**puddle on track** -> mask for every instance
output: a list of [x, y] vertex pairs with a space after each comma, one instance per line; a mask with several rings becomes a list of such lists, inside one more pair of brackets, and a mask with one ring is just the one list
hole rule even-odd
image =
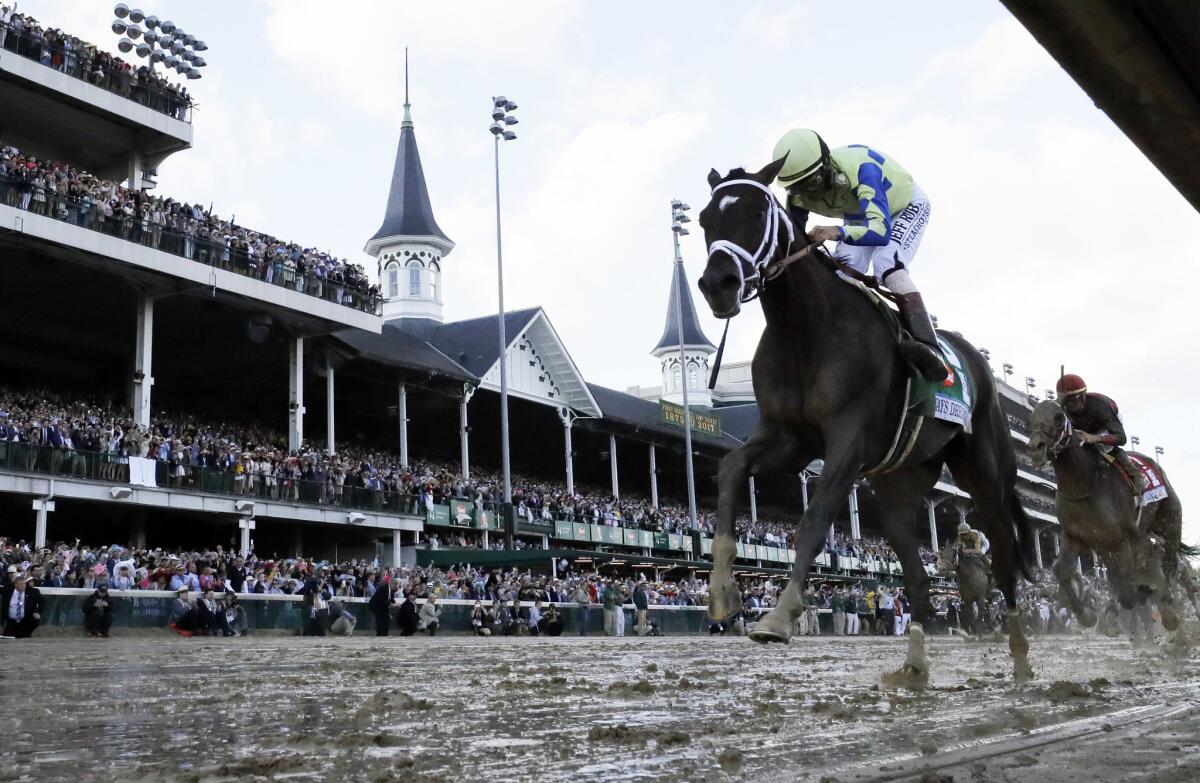
[[908, 753], [932, 755], [944, 748], [1167, 700], [1197, 699], [1200, 692], [1200, 653], [1172, 657], [1154, 649], [1135, 649], [1124, 639], [1042, 637], [1033, 639], [1034, 683], [1014, 685], [1006, 646], [935, 637], [928, 644], [933, 673], [928, 691], [883, 691], [879, 677], [903, 659], [905, 641], [879, 638], [795, 639], [789, 646], [758, 646], [745, 639], [698, 637], [650, 638], [477, 639], [473, 637], [316, 639], [265, 636], [233, 640], [187, 640], [167, 636], [99, 642], [58, 638], [3, 643], [3, 684], [10, 706], [0, 718], [0, 780], [217, 780], [442, 780], [459, 777], [517, 780], [631, 780], [814, 779], [858, 779], [887, 759]]

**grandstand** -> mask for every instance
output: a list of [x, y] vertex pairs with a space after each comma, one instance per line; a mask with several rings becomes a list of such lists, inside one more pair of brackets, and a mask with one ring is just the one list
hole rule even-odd
[[[663, 361], [661, 387], [618, 391], [587, 382], [542, 307], [504, 313], [509, 346], [501, 356], [496, 315], [446, 323], [442, 271], [455, 246], [435, 219], [407, 102], [381, 226], [363, 248], [375, 265], [332, 258], [260, 227], [242, 227], [180, 193], [152, 194], [154, 169], [168, 157], [192, 148], [190, 106], [130, 91], [71, 72], [66, 61], [31, 56], [11, 27], [0, 53], [0, 249], [7, 285], [0, 321], [0, 499], [9, 539], [113, 541], [143, 546], [207, 546], [216, 540], [260, 555], [377, 558], [383, 563], [523, 564], [550, 571], [563, 559], [624, 569], [687, 570], [703, 575], [711, 545], [711, 511], [692, 530], [686, 518], [683, 432], [665, 412], [687, 382], [691, 399], [711, 428], [699, 428], [692, 445], [701, 511], [715, 507], [717, 462], [751, 434], [758, 417], [745, 363], [728, 363], [710, 396], [706, 382], [713, 345], [702, 332], [681, 266], [670, 277], [685, 310], [683, 335], [668, 307], [667, 327], [652, 353]], [[765, 480], [747, 487], [745, 516], [739, 521], [739, 568], [746, 573], [782, 573], [792, 559], [787, 526], [818, 476], [815, 467], [794, 486]], [[881, 528], [869, 483], [849, 496], [817, 572], [831, 578], [895, 578], [900, 565], [870, 539]], [[944, 474], [912, 526], [935, 550], [971, 512], [969, 497]], [[516, 498], [511, 510], [499, 503], [493, 469], [499, 462], [499, 362], [507, 362]], [[1056, 547], [1052, 478], [1024, 461], [1019, 472], [1022, 498], [1043, 533], [1038, 544]], [[998, 379], [1020, 455], [1030, 398]]]

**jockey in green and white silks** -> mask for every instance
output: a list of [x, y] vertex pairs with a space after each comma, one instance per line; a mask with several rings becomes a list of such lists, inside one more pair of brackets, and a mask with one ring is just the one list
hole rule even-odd
[[900, 313], [913, 339], [900, 344], [903, 356], [931, 380], [943, 380], [948, 376], [925, 305], [908, 272], [931, 214], [929, 200], [907, 171], [894, 160], [872, 148], [857, 144], [830, 150], [818, 134], [805, 128], [788, 131], [774, 147], [773, 161], [787, 157], [777, 179], [787, 191], [788, 210], [795, 222], [805, 226], [809, 213], [843, 219], [844, 226], [814, 226], [807, 234], [812, 242], [837, 241], [836, 255], [862, 274], [872, 270], [878, 281], [899, 296]]

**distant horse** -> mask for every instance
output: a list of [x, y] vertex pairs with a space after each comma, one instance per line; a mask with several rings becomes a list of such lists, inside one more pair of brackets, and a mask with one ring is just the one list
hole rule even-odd
[[971, 418], [971, 431], [937, 419], [926, 420], [903, 464], [893, 469], [874, 471], [893, 450], [897, 425], [905, 405], [909, 370], [898, 351], [896, 335], [867, 294], [838, 277], [836, 261], [808, 241], [801, 226], [796, 226], [768, 187], [784, 163], [781, 159], [752, 174], [737, 168], [724, 177], [714, 170], [708, 175], [713, 197], [698, 217], [710, 252], [699, 287], [716, 318], [733, 318], [745, 302], [758, 296], [767, 322], [752, 363], [753, 386], [761, 415], [751, 439], [721, 460], [717, 528], [713, 544], [709, 612], [717, 620], [739, 612], [742, 602], [731, 572], [735, 555], [734, 518], [749, 475], [776, 474], [795, 477], [815, 458], [825, 459], [821, 481], [799, 523], [792, 575], [775, 608], [750, 630], [755, 641], [788, 641], [802, 607], [801, 590], [829, 527], [857, 479], [866, 474], [879, 501], [884, 532], [900, 561], [914, 620], [909, 656], [899, 673], [918, 683], [928, 678], [921, 626], [935, 617], [912, 519], [946, 464], [958, 484], [972, 495], [982, 527], [993, 543], [993, 572], [1007, 600], [1010, 649], [1017, 678], [1029, 677], [1028, 644], [1017, 613], [1016, 581], [1031, 561], [1032, 531], [1015, 493], [1015, 456], [988, 365], [978, 351], [957, 334], [941, 334], [963, 356], [979, 400]]
[[[1062, 529], [1061, 548], [1052, 568], [1072, 608], [1084, 628], [1096, 625], [1096, 613], [1085, 604], [1075, 564], [1082, 551], [1095, 551], [1110, 571], [1110, 580], [1120, 605], [1128, 610], [1151, 599], [1157, 604], [1164, 628], [1174, 631], [1179, 621], [1174, 606], [1173, 586], [1178, 578], [1180, 555], [1196, 556], [1198, 549], [1182, 544], [1182, 510], [1180, 500], [1158, 463], [1141, 454], [1134, 455], [1154, 468], [1165, 487], [1165, 497], [1139, 508], [1120, 469], [1106, 460], [1098, 449], [1084, 446], [1074, 432], [1062, 407], [1049, 399], [1036, 405], [1029, 418], [1029, 455], [1036, 465], [1052, 463], [1057, 485], [1055, 512]], [[1133, 529], [1137, 520], [1138, 539], [1129, 542], [1125, 531]], [[1162, 544], [1157, 547], [1148, 536], [1153, 532]]]
[[995, 589], [995, 580], [981, 557], [964, 555], [956, 540], [952, 539], [947, 541], [939, 556], [938, 568], [942, 573], [954, 575], [962, 601], [960, 620], [963, 629], [970, 635], [977, 635], [989, 618], [988, 606], [992, 591]]

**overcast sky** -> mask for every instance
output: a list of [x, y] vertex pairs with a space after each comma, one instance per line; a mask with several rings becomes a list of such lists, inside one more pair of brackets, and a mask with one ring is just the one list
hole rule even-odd
[[[190, 85], [197, 99], [194, 149], [171, 158], [160, 168], [159, 193], [212, 204], [218, 215], [370, 265], [361, 248], [381, 222], [402, 112], [404, 46], [411, 47], [411, 97], [420, 149], [437, 219], [457, 246], [444, 264], [447, 320], [494, 312], [496, 291], [489, 97], [502, 92], [519, 102], [519, 138], [502, 152], [507, 304], [512, 308], [542, 305], [588, 380], [614, 387], [658, 384], [658, 364], [648, 353], [663, 329], [671, 258], [668, 200], [678, 195], [699, 210], [707, 200], [706, 171], [766, 164], [775, 139], [790, 126], [817, 128], [831, 145], [866, 143], [891, 155], [911, 171], [932, 200], [932, 218], [912, 273], [943, 328], [952, 328], [1016, 367], [1015, 383], [1033, 375], [1039, 391], [1052, 386], [1061, 363], [1119, 402], [1129, 432], [1165, 448], [1164, 466], [1186, 503], [1200, 468], [1194, 399], [1199, 335], [1188, 273], [1200, 256], [1200, 217], [998, 2], [892, 3], [775, 2], [589, 3], [566, 1], [489, 3], [279, 0], [191, 3], [163, 0], [144, 7], [208, 41], [206, 78]], [[107, 0], [29, 0], [20, 9], [100, 43], [115, 42]], [[750, 307], [733, 324], [727, 358], [749, 359], [763, 324], [758, 308]], [[698, 230], [683, 245], [692, 288], [705, 259]], [[720, 326], [705, 313], [704, 327], [715, 343]], [[1200, 516], [1193, 515], [1186, 538], [1200, 538]]]

